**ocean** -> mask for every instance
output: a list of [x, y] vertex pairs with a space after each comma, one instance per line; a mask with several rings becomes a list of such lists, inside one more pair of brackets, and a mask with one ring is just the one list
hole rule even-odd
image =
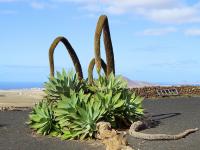
[[[19, 89], [24, 89], [39, 88], [43, 88], [44, 82], [0, 82], [0, 90], [4, 90]], [[183, 85], [189, 85], [196, 86], [200, 86], [200, 84], [179, 84], [173, 83], [162, 82], [158, 83], [155, 83], [161, 86], [166, 86], [166, 85], [170, 86]]]
[[43, 84], [45, 83], [41, 82], [0, 82], [0, 90], [4, 90], [19, 89], [23, 89], [38, 88], [43, 88]]

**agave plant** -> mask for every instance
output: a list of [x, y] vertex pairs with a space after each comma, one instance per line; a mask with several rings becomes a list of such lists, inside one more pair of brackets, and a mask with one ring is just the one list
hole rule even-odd
[[[53, 136], [59, 136], [63, 139], [79, 139], [92, 138], [96, 131], [96, 123], [101, 120], [110, 122], [113, 127], [117, 126], [117, 122], [124, 121], [121, 123], [131, 123], [140, 118], [143, 115], [142, 100], [144, 100], [128, 90], [127, 83], [119, 76], [115, 77], [115, 69], [114, 56], [108, 21], [108, 18], [103, 14], [99, 19], [95, 32], [94, 43], [95, 56], [90, 62], [88, 70], [88, 80], [83, 79], [82, 69], [78, 57], [68, 40], [64, 37], [59, 37], [54, 40], [49, 50], [50, 74], [49, 81], [44, 84], [46, 96], [43, 101], [38, 104], [36, 104], [29, 116], [29, 120], [28, 125], [39, 133], [44, 135], [49, 134]], [[62, 73], [57, 72], [56, 76], [54, 76], [54, 60], [53, 58], [55, 49], [61, 41], [67, 49], [75, 67], [76, 75], [73, 71], [66, 73], [64, 69], [63, 69]], [[100, 47], [100, 41], [102, 32], [103, 33], [104, 45], [106, 52], [106, 62], [101, 58]], [[94, 80], [93, 78], [93, 71], [95, 64], [100, 78]], [[105, 75], [101, 76], [100, 72], [103, 67]]]
[[120, 76], [114, 76], [114, 74], [112, 73], [107, 77], [104, 75], [100, 75], [99, 73], [99, 77], [96, 81], [95, 79], [92, 85], [90, 84], [88, 85], [88, 89], [95, 93], [95, 92], [99, 91], [106, 92], [106, 93], [110, 90], [111, 90], [115, 93], [116, 91], [120, 91], [125, 88], [127, 88], [127, 82]]
[[63, 96], [62, 95], [62, 100], [58, 102], [57, 108], [55, 111], [56, 120], [61, 128], [62, 132], [63, 132], [62, 139], [82, 139], [89, 138], [93, 137], [96, 130], [96, 123], [102, 118], [104, 113], [105, 113], [105, 109], [101, 103], [102, 102], [98, 99], [94, 99], [90, 94], [86, 94], [81, 90], [78, 94], [74, 93], [70, 98]]
[[[50, 134], [55, 136], [59, 135], [63, 139], [80, 139], [91, 138], [94, 136], [96, 129], [96, 123], [101, 120], [107, 121], [111, 123], [113, 127], [118, 126], [118, 122], [121, 121], [128, 122], [129, 124], [133, 122], [143, 115], [142, 102], [142, 98], [138, 97], [133, 93], [128, 90], [126, 83], [121, 77], [115, 77], [112, 73], [107, 79], [105, 76], [101, 76], [98, 80], [95, 80], [94, 84], [90, 84], [89, 83], [87, 87], [91, 89], [87, 91], [86, 87], [78, 89], [78, 84], [81, 82], [76, 82], [72, 84], [77, 86], [69, 86], [75, 74], [62, 75], [58, 73], [58, 78], [60, 79], [67, 80], [67, 84], [64, 90], [58, 93], [60, 100], [52, 104], [46, 101], [41, 102], [34, 107], [32, 112], [29, 117], [30, 119], [29, 125], [39, 133], [44, 134]], [[67, 89], [68, 90], [66, 94], [63, 91]], [[64, 79], [68, 77], [70, 80]], [[61, 83], [59, 79], [57, 82]], [[65, 74], [64, 72], [61, 74]]]
[[144, 114], [144, 110], [142, 106], [142, 102], [144, 98], [136, 95], [136, 94], [127, 89], [122, 92], [123, 93], [122, 96], [123, 98], [126, 102], [122, 111], [121, 112], [123, 116], [127, 118], [130, 123], [132, 123], [139, 119], [141, 119], [141, 118]]
[[27, 122], [30, 126], [33, 129], [37, 131], [37, 133], [44, 135], [51, 134], [56, 136], [57, 135], [60, 133], [59, 127], [56, 124], [54, 115], [52, 107], [52, 105], [49, 105], [46, 101], [42, 101], [35, 105], [35, 106], [32, 111], [29, 115], [29, 122]]
[[69, 97], [70, 97], [71, 91], [73, 91], [77, 92], [81, 89], [84, 88], [84, 83], [83, 79], [81, 82], [78, 78], [78, 75], [73, 72], [74, 71], [69, 71], [67, 74], [63, 68], [62, 73], [57, 72], [57, 76], [49, 78], [49, 81], [44, 84], [45, 89], [44, 91], [46, 94], [46, 99], [50, 102], [54, 102], [60, 99], [61, 99], [61, 95], [63, 95]]
[[[125, 89], [120, 91], [118, 91], [114, 93], [112, 90], [109, 90], [109, 92], [98, 92], [94, 95], [97, 96], [99, 100], [100, 99], [106, 111], [105, 115], [103, 117], [104, 120], [109, 122], [111, 123], [113, 127], [115, 127], [121, 123], [121, 126], [128, 125], [139, 119], [143, 116], [143, 112], [142, 103], [143, 98], [137, 96], [133, 93], [130, 93], [130, 91]], [[123, 122], [118, 122], [121, 120]]]

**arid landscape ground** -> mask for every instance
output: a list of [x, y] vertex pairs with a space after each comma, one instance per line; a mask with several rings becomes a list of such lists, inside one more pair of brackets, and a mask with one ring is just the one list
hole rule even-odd
[[[34, 134], [28, 127], [25, 123], [28, 119], [28, 115], [32, 108], [37, 102], [41, 101], [44, 94], [43, 89], [37, 88], [31, 89], [5, 90], [0, 90], [0, 106], [1, 110], [0, 115], [0, 131], [1, 135], [0, 138], [1, 148], [6, 149], [15, 149], [26, 150], [29, 146], [29, 149], [40, 149], [47, 148], [50, 150], [56, 149], [61, 150], [67, 148], [65, 147], [75, 150], [81, 150], [83, 149], [88, 150], [97, 149], [101, 150], [105, 149], [103, 145], [98, 141], [81, 142], [79, 141], [61, 141], [57, 138], [43, 137]], [[200, 98], [198, 97], [199, 91], [199, 87], [186, 86], [181, 88], [182, 87], [176, 87], [182, 96], [168, 97], [163, 98], [156, 95], [156, 89], [162, 88], [164, 89], [173, 87], [163, 87], [155, 86], [151, 87], [145, 86], [146, 87], [135, 88], [131, 89], [143, 96], [150, 97], [158, 97], [151, 99], [145, 99], [143, 104], [146, 114], [151, 116], [155, 120], [159, 122], [157, 126], [153, 128], [147, 129], [141, 132], [148, 133], [160, 133], [175, 134], [179, 132], [188, 128], [200, 128], [199, 116], [200, 112], [199, 113]], [[130, 136], [127, 136], [129, 145], [136, 150], [159, 150], [163, 149], [168, 150], [197, 150], [199, 148], [199, 131], [190, 135], [185, 138], [179, 140], [173, 141], [150, 141], [138, 139], [134, 138]], [[195, 94], [197, 96], [191, 96]], [[146, 95], [142, 94], [146, 93]]]
[[[20, 150], [27, 150], [44, 149], [55, 150], [53, 149], [62, 150], [66, 149], [79, 150], [90, 150], [94, 149], [101, 150], [105, 149], [101, 143], [97, 141], [76, 141], [72, 140], [62, 141], [59, 139], [46, 136], [47, 137], [36, 135], [34, 134], [25, 123], [27, 121], [29, 112], [31, 111], [29, 107], [27, 110], [19, 111], [19, 109], [10, 111], [0, 111], [0, 145], [2, 150], [8, 149], [13, 150], [15, 149]], [[188, 128], [193, 128], [200, 127], [200, 111], [199, 107], [200, 103], [200, 97], [192, 98], [175, 98], [148, 99], [145, 99], [143, 105], [145, 109], [145, 113], [152, 116], [153, 119], [159, 122], [159, 123], [156, 127], [145, 130], [141, 132], [150, 133], [166, 133], [171, 134], [178, 133]], [[131, 147], [132, 147], [136, 150], [195, 150], [199, 149], [200, 132], [198, 131], [182, 139], [174, 141], [150, 141], [138, 139], [128, 136], [128, 141]], [[8, 106], [18, 106], [28, 107], [33, 106], [35, 102], [39, 101], [40, 99], [37, 94], [31, 95], [27, 91], [19, 95], [19, 91], [15, 91], [15, 93], [2, 91], [0, 95], [1, 106], [3, 103]], [[6, 100], [11, 101], [6, 104]]]

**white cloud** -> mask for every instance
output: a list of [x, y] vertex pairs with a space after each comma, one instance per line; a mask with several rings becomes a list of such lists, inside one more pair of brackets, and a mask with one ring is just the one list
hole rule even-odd
[[97, 8], [98, 8], [98, 12], [106, 12], [112, 14], [118, 15], [127, 13], [130, 14], [142, 16], [146, 18], [156, 22], [167, 23], [193, 23], [200, 22], [200, 2], [189, 6], [185, 1], [186, 0], [52, 0], [55, 2], [68, 2], [75, 3], [80, 7], [82, 7], [86, 9], [91, 12], [97, 12]]
[[161, 9], [145, 10], [138, 12], [141, 14], [151, 20], [164, 23], [189, 23], [200, 22], [200, 17], [199, 10], [195, 9], [197, 8], [189, 7], [179, 7], [181, 8], [165, 9]]
[[192, 29], [188, 29], [184, 31], [185, 35], [190, 36], [200, 36], [200, 28], [194, 28]]
[[120, 1], [122, 2], [117, 4], [114, 3], [110, 6], [108, 7], [107, 12], [114, 14], [131, 13], [133, 13], [137, 15], [140, 15], [148, 19], [156, 22], [167, 23], [189, 23], [200, 22], [200, 12], [199, 5], [200, 3], [195, 4], [192, 6], [188, 6], [184, 3], [180, 3], [180, 1], [172, 0], [134, 0], [136, 1], [129, 0], [124, 1]]
[[84, 6], [80, 9], [82, 9], [87, 10], [91, 12], [100, 12], [101, 11], [101, 7], [95, 4], [89, 4]]
[[46, 2], [33, 1], [29, 1], [30, 6], [35, 9], [41, 9], [50, 8], [54, 8], [57, 6], [55, 4]]
[[126, 11], [131, 11], [133, 8], [138, 9], [140, 8], [145, 9], [150, 9], [159, 8], [159, 9], [175, 7], [175, 6], [179, 6], [181, 4], [176, 0], [122, 0], [124, 1], [120, 0], [112, 0], [110, 1], [104, 1], [104, 3], [106, 3], [113, 7], [126, 9]]
[[118, 7], [109, 6], [108, 9], [107, 7], [105, 11], [111, 14], [118, 14], [116, 15], [120, 14], [124, 14], [126, 11], [124, 8]]
[[[113, 14], [119, 14], [131, 12], [136, 9], [141, 8], [149, 9], [150, 8], [167, 8], [176, 6], [180, 4], [178, 0], [122, 0], [124, 1], [120, 0], [51, 0], [54, 2], [68, 2], [75, 3], [80, 5], [80, 7], [84, 7], [89, 5], [94, 7], [93, 11], [94, 10], [96, 6], [101, 6], [102, 10], [100, 11], [104, 12], [107, 12]], [[90, 6], [89, 11], [92, 10]]]
[[31, 7], [35, 9], [43, 9], [49, 6], [47, 5], [49, 4], [47, 4], [43, 2], [33, 1], [34, 2], [30, 2]]
[[0, 2], [25, 2], [35, 9], [42, 9], [52, 7], [51, 5], [59, 4], [62, 5], [65, 3], [73, 3], [78, 6], [78, 9], [83, 9], [89, 11], [89, 12], [94, 14], [99, 13], [106, 13], [116, 15], [126, 14], [130, 14], [135, 16], [139, 16], [150, 20], [155, 22], [164, 23], [174, 24], [187, 23], [199, 23], [200, 21], [200, 1], [195, 3], [192, 5], [187, 4], [185, 0], [45, 0], [47, 1], [41, 0], [0, 0]]
[[39, 9], [44, 9], [45, 8], [45, 4], [40, 2], [31, 2], [30, 4], [32, 8]]
[[40, 9], [49, 8], [53, 8], [55, 7], [54, 3], [51, 2], [51, 0], [44, 1], [42, 0], [0, 0], [0, 3], [13, 3], [15, 2], [24, 3], [30, 6], [35, 9]]
[[159, 28], [149, 29], [145, 29], [142, 33], [141, 31], [140, 35], [147, 35], [150, 36], [148, 35], [153, 36], [151, 35], [156, 36], [165, 35], [171, 33], [173, 33], [177, 31], [177, 29], [173, 27], [167, 27], [165, 28]]

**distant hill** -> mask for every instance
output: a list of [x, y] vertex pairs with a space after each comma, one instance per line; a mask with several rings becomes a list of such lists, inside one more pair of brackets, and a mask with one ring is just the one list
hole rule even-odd
[[140, 88], [145, 87], [158, 86], [158, 84], [149, 83], [149, 82], [140, 81], [132, 80], [128, 78], [123, 76], [123, 77], [128, 83], [128, 87], [131, 88]]

